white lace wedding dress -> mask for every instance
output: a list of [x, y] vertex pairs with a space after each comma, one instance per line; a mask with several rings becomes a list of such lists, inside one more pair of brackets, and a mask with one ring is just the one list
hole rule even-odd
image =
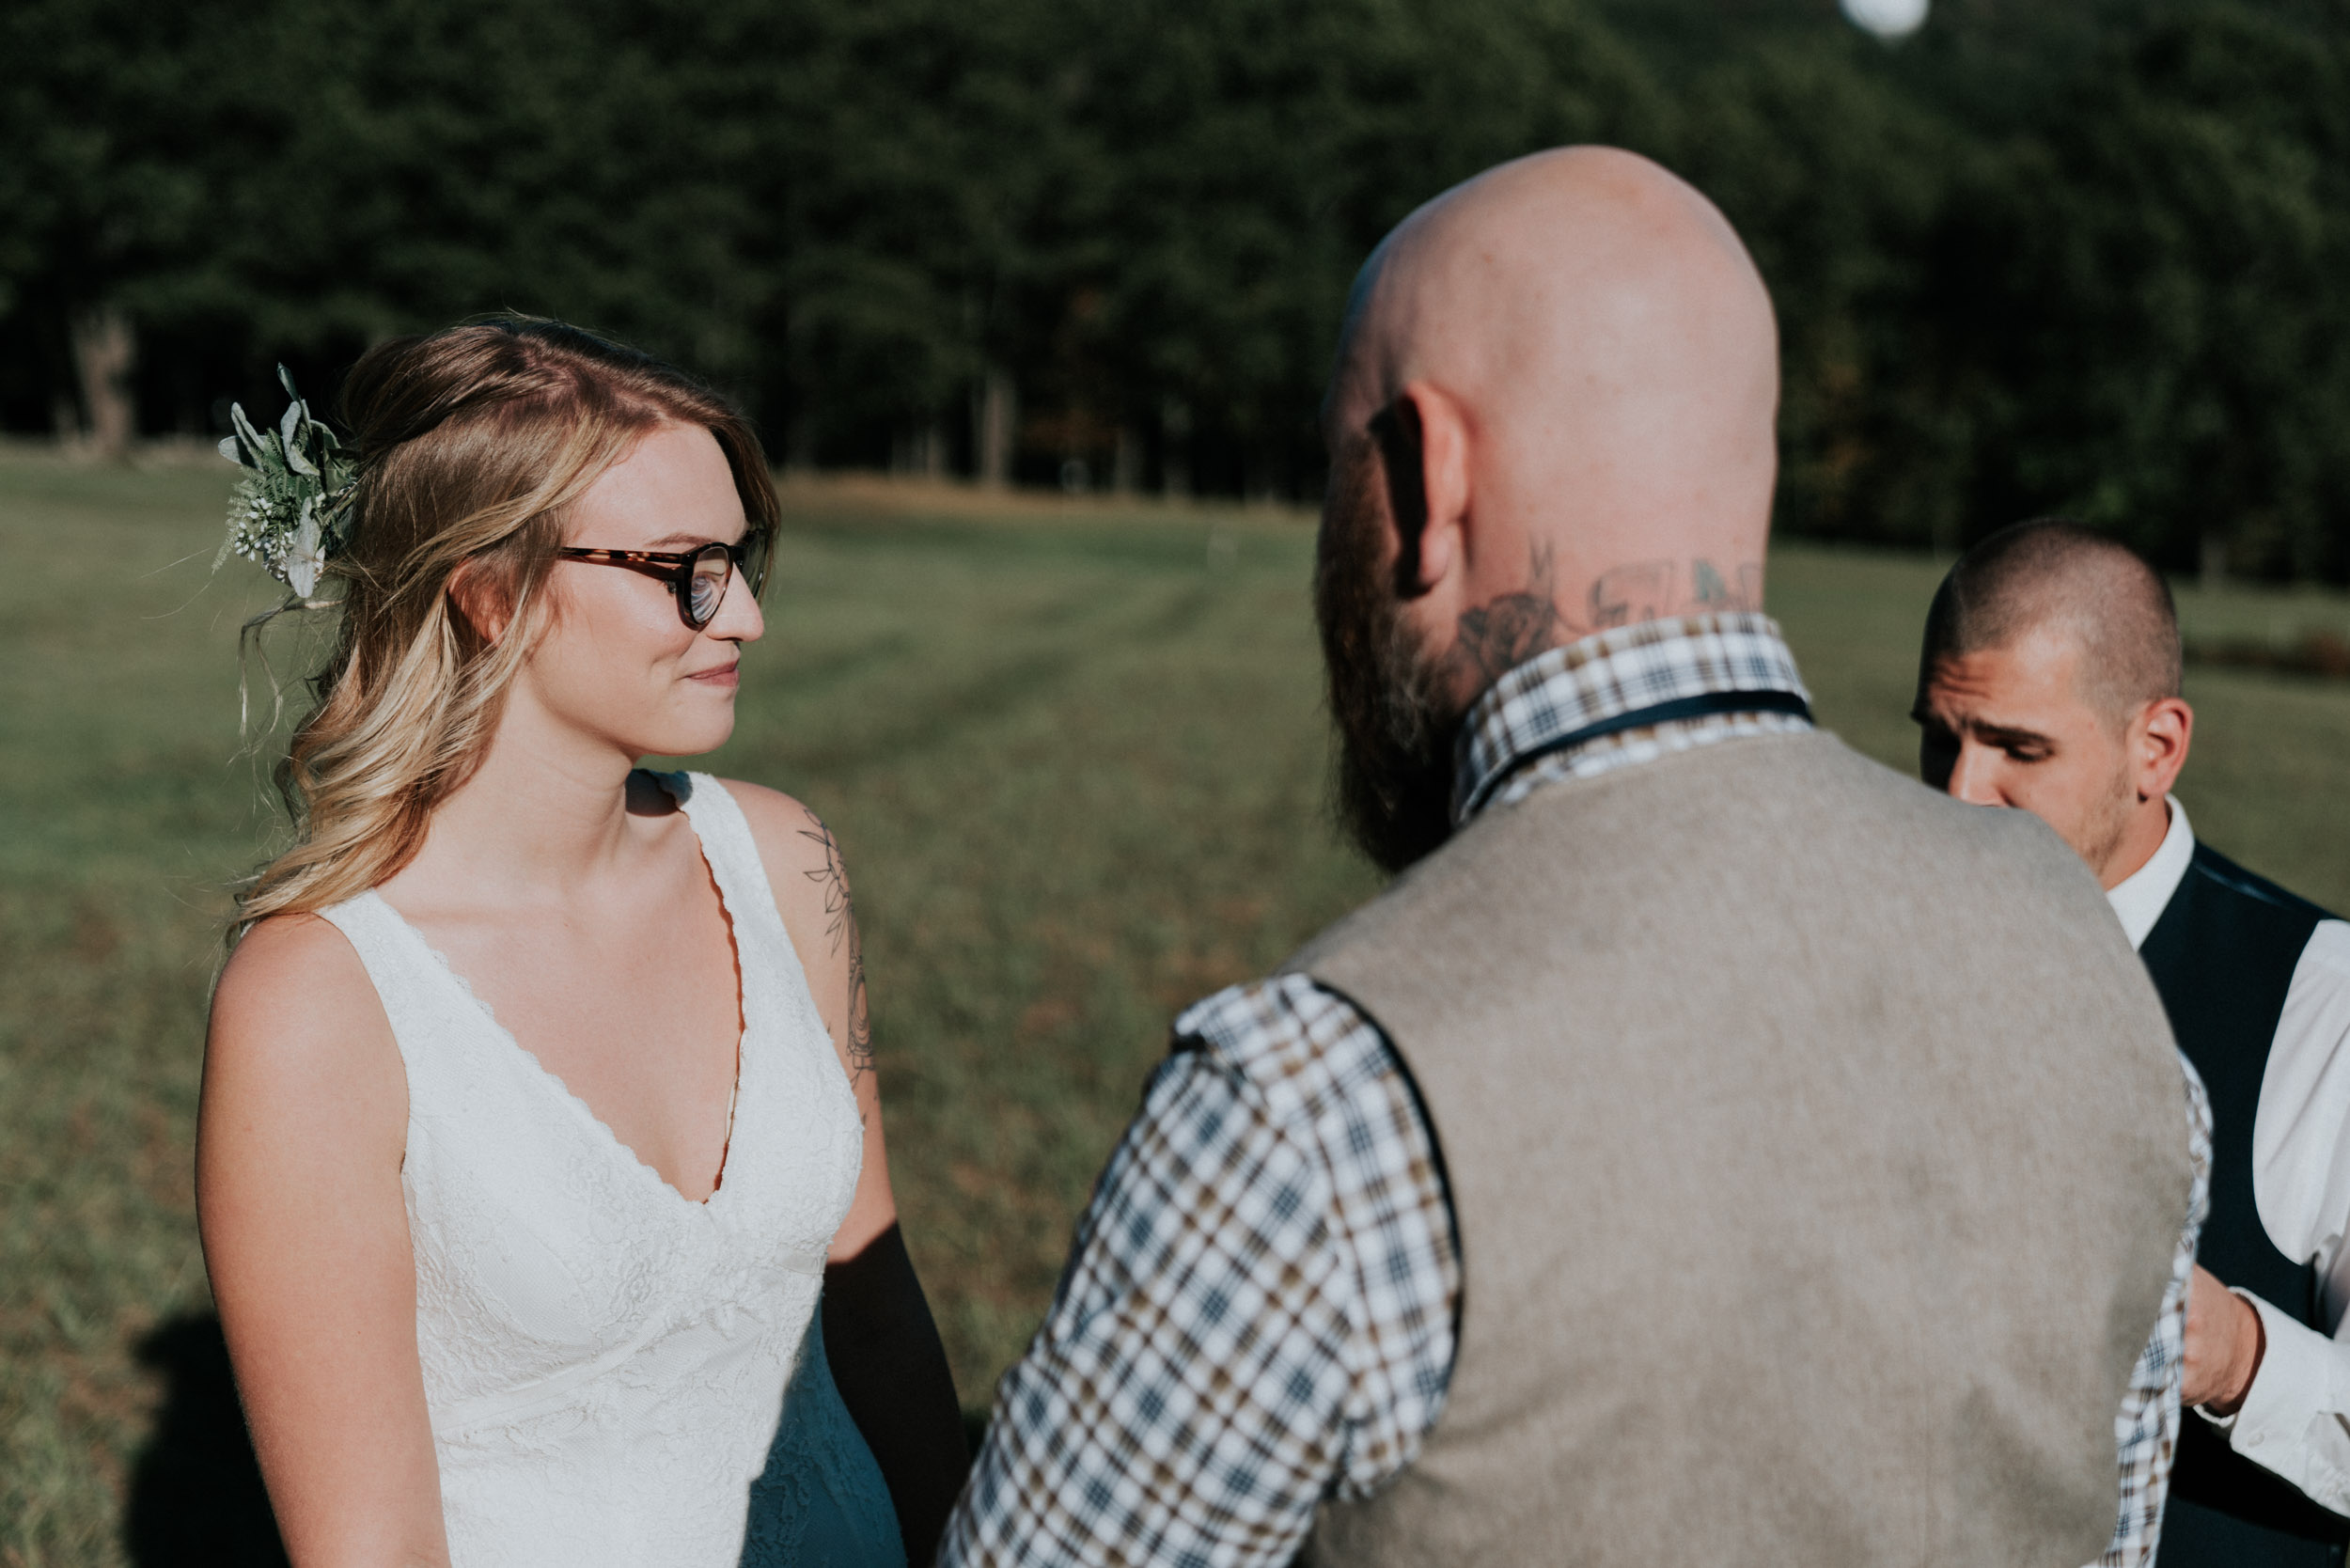
[[687, 1200], [634, 1155], [513, 1038], [415, 929], [372, 891], [324, 912], [359, 951], [388, 1013], [407, 1072], [410, 1115], [402, 1178], [416, 1267], [419, 1348], [454, 1568], [716, 1568], [740, 1564], [904, 1568], [904, 1555], [884, 1481], [832, 1384], [816, 1315], [827, 1244], [850, 1205], [861, 1164], [861, 1125], [852, 1089], [816, 1010], [739, 808], [713, 778], [666, 776], [698, 836], [736, 938], [744, 1021], [732, 1131], [719, 1186], [705, 1204]]

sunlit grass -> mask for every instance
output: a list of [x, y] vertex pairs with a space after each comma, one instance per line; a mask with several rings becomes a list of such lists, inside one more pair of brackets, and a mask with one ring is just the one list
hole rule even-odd
[[[1183, 1004], [1261, 971], [1376, 884], [1324, 823], [1326, 745], [1306, 595], [1310, 530], [1286, 514], [992, 501], [871, 486], [799, 489], [769, 598], [770, 635], [749, 658], [737, 740], [703, 766], [793, 791], [827, 817], [844, 843], [866, 929], [894, 1171], [909, 1237], [939, 1313], [967, 1404], [982, 1405], [1050, 1294], [1073, 1217]], [[123, 1562], [120, 1522], [160, 1388], [135, 1350], [152, 1327], [207, 1308], [188, 1175], [202, 1013], [229, 877], [251, 864], [273, 828], [255, 761], [237, 759], [236, 625], [270, 597], [242, 562], [209, 579], [227, 468], [82, 469], [23, 454], [0, 458], [0, 1565]], [[2198, 670], [2189, 683], [2201, 721], [2184, 794], [2206, 838], [2311, 896], [2350, 908], [2350, 685]], [[1827, 721], [1870, 753], [1905, 767], [1917, 628], [1936, 571], [1918, 558], [1784, 549], [1771, 588]], [[2244, 592], [2185, 600], [2189, 620], [2222, 628], [2345, 619], [2342, 599]]]

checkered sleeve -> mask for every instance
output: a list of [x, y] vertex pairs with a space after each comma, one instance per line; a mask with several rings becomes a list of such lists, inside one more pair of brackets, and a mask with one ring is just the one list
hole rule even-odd
[[2142, 1568], [2153, 1561], [2157, 1545], [2182, 1419], [2181, 1391], [2187, 1302], [2196, 1250], [2208, 1208], [2212, 1120], [2206, 1091], [2194, 1067], [2181, 1057], [2187, 1090], [2191, 1183], [2189, 1212], [2155, 1328], [2133, 1371], [2116, 1423], [2120, 1482], [2120, 1509], [2114, 1536], [2092, 1568]]
[[1099, 1182], [1056, 1297], [1028, 1352], [1001, 1382], [986, 1444], [948, 1531], [942, 1563], [1271, 1565], [1292, 1558], [1324, 1498], [1367, 1496], [1410, 1463], [1440, 1409], [1449, 1372], [1459, 1277], [1455, 1238], [1431, 1137], [1407, 1077], [1384, 1035], [1343, 999], [1297, 976], [1219, 993], [1178, 1020], [1177, 1043]]

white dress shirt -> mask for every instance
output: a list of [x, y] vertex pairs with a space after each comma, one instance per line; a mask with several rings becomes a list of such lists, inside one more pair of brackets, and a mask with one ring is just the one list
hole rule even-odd
[[[2326, 1508], [2350, 1514], [2350, 1250], [2343, 1242], [2350, 1226], [2350, 923], [2331, 918], [2317, 924], [2295, 966], [2262, 1081], [2252, 1137], [2254, 1206], [2270, 1242], [2288, 1259], [2313, 1262], [2320, 1276], [2322, 1313], [2328, 1332], [2322, 1334], [2258, 1297], [2239, 1292], [2261, 1313], [2266, 1342], [2262, 1361], [2241, 1408], [2232, 1418], [2202, 1417], [2225, 1434], [2234, 1450], [2278, 1474]], [[2166, 839], [2145, 865], [2107, 893], [2133, 946], [2143, 946], [2187, 870], [2196, 843], [2185, 810], [2173, 796]]]

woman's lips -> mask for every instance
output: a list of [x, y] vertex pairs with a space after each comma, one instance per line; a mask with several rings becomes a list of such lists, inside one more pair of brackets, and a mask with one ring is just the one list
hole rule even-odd
[[732, 687], [739, 685], [739, 661], [723, 666], [692, 674], [687, 679], [714, 685]]

